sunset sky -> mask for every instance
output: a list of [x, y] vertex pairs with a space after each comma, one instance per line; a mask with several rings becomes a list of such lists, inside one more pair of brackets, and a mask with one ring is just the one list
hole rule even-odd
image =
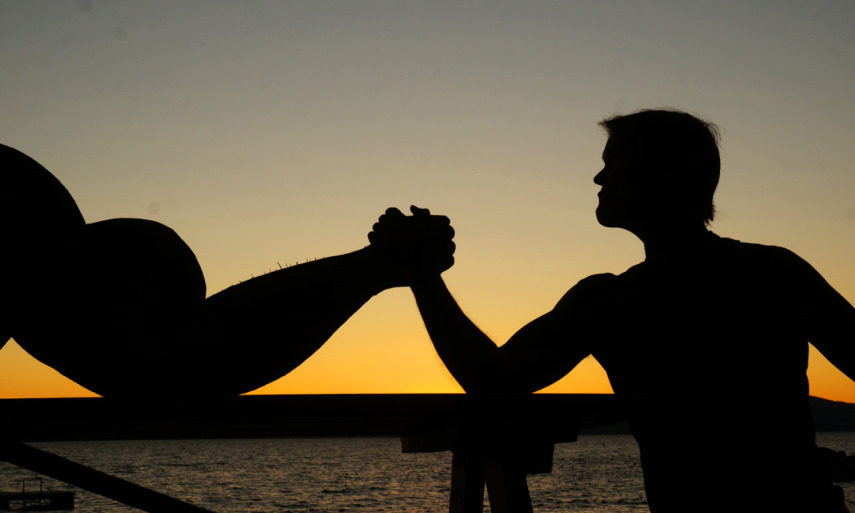
[[[445, 274], [449, 287], [473, 320], [499, 342], [551, 307], [571, 285], [591, 273], [620, 272], [644, 258], [641, 244], [627, 232], [599, 227], [593, 215], [598, 187], [592, 183], [606, 138], [596, 123], [607, 116], [663, 105], [688, 110], [721, 126], [723, 167], [713, 231], [727, 237], [788, 247], [813, 264], [851, 303], [855, 298], [855, 1], [734, 1], [390, 1], [18, 1], [0, 1], [0, 141], [33, 156], [65, 184], [89, 222], [118, 217], [149, 218], [173, 227], [194, 250], [206, 274], [209, 294], [282, 265], [353, 251], [367, 244], [366, 234], [385, 207], [415, 204], [450, 216], [457, 232], [457, 265]], [[377, 295], [301, 367], [259, 393], [460, 392], [434, 353], [408, 290], [399, 288]], [[0, 352], [0, 398], [93, 395], [34, 360], [11, 341]], [[812, 395], [855, 402], [855, 385], [812, 350], [810, 374]], [[590, 358], [547, 392], [609, 392], [609, 385], [599, 364]]]

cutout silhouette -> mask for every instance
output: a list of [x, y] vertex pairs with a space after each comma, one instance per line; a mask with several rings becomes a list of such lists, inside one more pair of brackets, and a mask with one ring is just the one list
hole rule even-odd
[[[397, 262], [418, 260], [418, 256], [401, 253], [413, 247], [371, 247], [278, 270], [231, 287], [207, 298], [203, 273], [192, 251], [173, 230], [157, 222], [139, 219], [113, 219], [87, 224], [70, 194], [54, 176], [32, 159], [14, 149], [0, 145], [0, 288], [2, 345], [12, 336], [28, 353], [89, 390], [104, 396], [167, 394], [236, 394], [253, 390], [285, 375], [314, 353], [357, 309], [381, 290], [409, 283], [410, 265], [401, 268]], [[422, 221], [421, 229], [429, 234], [424, 241], [428, 248], [448, 247], [453, 233], [446, 217], [433, 216]], [[441, 272], [453, 262], [450, 253], [442, 256], [427, 252], [432, 272]]]
[[[552, 310], [527, 325], [499, 347], [464, 314], [437, 273], [421, 273], [410, 283], [432, 342], [447, 368], [467, 392], [534, 392], [558, 380], [590, 354], [604, 366], [615, 393], [643, 396], [630, 411], [630, 426], [640, 448], [648, 501], [651, 512], [847, 512], [841, 490], [833, 485], [816, 445], [808, 398], [808, 341], [851, 378], [855, 378], [855, 309], [806, 262], [784, 248], [745, 243], [717, 236], [706, 228], [714, 215], [713, 195], [720, 175], [717, 128], [684, 112], [663, 109], [643, 111], [602, 121], [609, 138], [603, 153], [604, 167], [593, 179], [601, 187], [596, 216], [601, 225], [629, 230], [644, 243], [646, 259], [623, 273], [589, 276], [571, 288]], [[417, 208], [410, 217], [391, 209], [376, 224], [370, 240], [387, 243], [419, 238], [419, 218], [428, 212]]]

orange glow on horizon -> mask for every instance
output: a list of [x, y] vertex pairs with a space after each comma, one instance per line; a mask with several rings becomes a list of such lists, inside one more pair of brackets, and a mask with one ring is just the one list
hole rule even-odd
[[42, 398], [65, 397], [97, 397], [97, 395], [75, 383], [51, 368], [37, 361], [12, 340], [9, 340], [0, 352], [0, 398]]
[[[312, 358], [286, 376], [249, 394], [297, 394], [462, 393], [461, 389], [436, 359], [424, 361], [421, 369], [418, 365], [394, 367], [389, 359], [363, 368], [357, 360], [356, 366], [336, 363], [335, 355], [327, 356], [322, 354], [316, 359]], [[35, 360], [11, 340], [0, 352], [0, 398], [98, 397], [97, 395], [74, 383], [57, 372]], [[832, 400], [855, 403], [855, 383], [831, 365], [824, 357], [811, 347], [809, 374], [812, 395]], [[541, 393], [613, 393], [605, 372], [594, 358], [589, 357], [561, 380], [541, 391]]]

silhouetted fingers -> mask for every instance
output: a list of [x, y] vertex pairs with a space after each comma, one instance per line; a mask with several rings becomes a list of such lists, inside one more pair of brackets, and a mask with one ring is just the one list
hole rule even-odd
[[455, 259], [453, 255], [454, 251], [454, 243], [449, 243], [451, 247], [450, 250], [434, 258], [432, 266], [434, 272], [441, 273], [450, 268], [454, 265]]
[[427, 216], [417, 215], [413, 217], [414, 223], [425, 232], [425, 235], [429, 235], [436, 238], [445, 238], [452, 239], [456, 233], [450, 223], [450, 219], [446, 216], [441, 216], [433, 215]]
[[431, 215], [429, 209], [418, 207], [414, 205], [411, 205], [410, 209], [416, 221], [420, 223], [429, 223], [426, 229], [433, 231], [437, 235], [444, 236], [449, 238], [453, 237], [455, 233], [451, 225], [450, 219], [446, 216], [442, 215]]
[[389, 208], [373, 226], [373, 231], [368, 234], [369, 243], [384, 254], [414, 271], [418, 269], [429, 272], [441, 272], [453, 265], [453, 256], [456, 246], [452, 240], [455, 233], [448, 217], [431, 215], [428, 209], [411, 206], [410, 210], [414, 214], [408, 217], [396, 208]]
[[452, 239], [455, 235], [455, 229], [451, 226], [450, 221], [447, 217], [443, 216], [437, 218], [437, 231], [445, 237]]
[[377, 230], [377, 228], [382, 226], [398, 224], [403, 221], [406, 217], [400, 210], [394, 207], [390, 207], [378, 219], [378, 223], [374, 225], [374, 229]]
[[449, 217], [442, 215], [433, 215], [422, 217], [419, 214], [418, 219], [430, 220], [431, 225], [431, 229], [447, 237], [451, 238], [456, 234], [452, 226]]
[[440, 260], [446, 259], [452, 262], [454, 260], [453, 256], [456, 250], [456, 245], [453, 241], [449, 240], [441, 246], [442, 248], [441, 255], [439, 259]]

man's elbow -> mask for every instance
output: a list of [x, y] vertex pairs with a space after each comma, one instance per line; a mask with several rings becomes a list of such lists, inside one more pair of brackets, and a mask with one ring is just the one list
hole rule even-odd
[[527, 383], [516, 379], [504, 373], [482, 373], [475, 376], [468, 376], [457, 381], [467, 394], [529, 394], [534, 392], [541, 388], [531, 383]]

